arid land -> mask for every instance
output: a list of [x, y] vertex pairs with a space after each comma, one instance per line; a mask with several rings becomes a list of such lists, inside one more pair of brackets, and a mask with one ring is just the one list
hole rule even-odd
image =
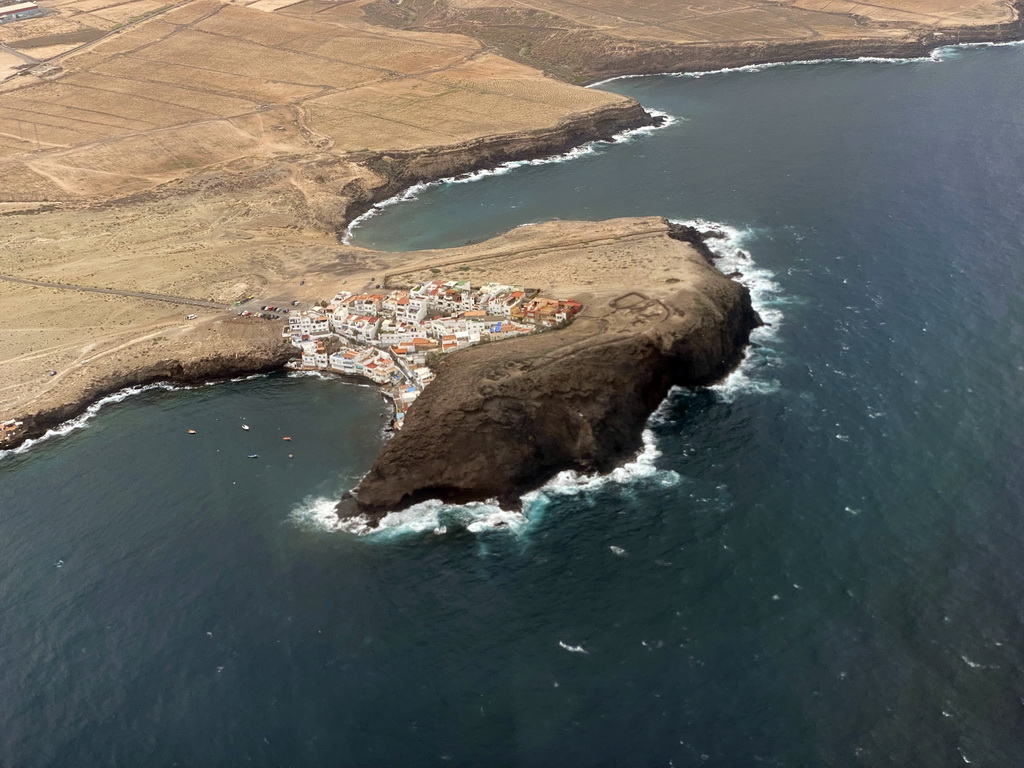
[[[0, 421], [18, 417], [42, 429], [113, 388], [159, 377], [182, 379], [268, 368], [281, 356], [278, 324], [239, 317], [224, 307], [253, 295], [247, 306], [326, 297], [345, 284], [358, 288], [379, 281], [385, 273], [450, 261], [452, 254], [384, 254], [339, 244], [338, 234], [353, 217], [412, 183], [457, 174], [511, 159], [544, 155], [652, 121], [638, 104], [617, 95], [569, 84], [620, 74], [692, 69], [822, 55], [901, 55], [945, 42], [1020, 38], [1019, 9], [1003, 2], [960, 4], [945, 0], [905, 0], [889, 6], [817, 1], [717, 0], [702, 4], [543, 0], [532, 2], [350, 0], [346, 2], [262, 0], [247, 4], [203, 0], [163, 3], [152, 0], [42, 0], [47, 17], [0, 25], [0, 385]], [[535, 248], [565, 255], [577, 235], [537, 227]], [[586, 292], [584, 275], [576, 288], [552, 285], [563, 295]]]

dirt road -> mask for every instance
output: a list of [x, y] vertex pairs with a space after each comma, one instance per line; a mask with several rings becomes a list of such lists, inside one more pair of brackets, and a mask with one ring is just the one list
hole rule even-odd
[[212, 309], [230, 309], [229, 305], [184, 297], [160, 294], [103, 288], [41, 281], [15, 277], [7, 275], [0, 275], [0, 280], [48, 288], [114, 295], [179, 304], [195, 306]]

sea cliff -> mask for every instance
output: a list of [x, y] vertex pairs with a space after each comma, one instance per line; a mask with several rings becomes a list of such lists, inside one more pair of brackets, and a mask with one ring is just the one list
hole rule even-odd
[[[557, 240], [549, 242], [550, 256], [569, 274], [577, 260], [598, 283], [588, 290], [585, 309], [573, 324], [563, 329], [470, 349], [448, 356], [437, 366], [437, 376], [408, 413], [403, 430], [390, 441], [352, 496], [339, 504], [339, 515], [364, 515], [371, 523], [387, 512], [428, 499], [462, 502], [496, 499], [505, 506], [516, 506], [522, 493], [538, 487], [562, 470], [605, 473], [640, 450], [643, 424], [673, 385], [700, 386], [720, 380], [740, 361], [751, 330], [761, 324], [745, 287], [716, 271], [701, 233], [660, 220], [622, 220], [597, 226], [606, 239], [559, 254]], [[540, 242], [561, 230], [566, 243], [586, 225], [547, 225], [530, 236]], [[522, 243], [525, 263], [516, 275], [542, 273], [543, 257]], [[623, 274], [617, 265], [637, 253], [645, 254], [635, 273]], [[516, 254], [505, 251], [498, 260], [506, 272], [516, 271]]]

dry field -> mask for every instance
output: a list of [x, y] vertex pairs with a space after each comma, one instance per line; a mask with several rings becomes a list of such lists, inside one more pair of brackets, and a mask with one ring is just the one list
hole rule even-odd
[[[452, 268], [473, 279], [523, 282], [559, 295], [584, 298], [596, 269], [605, 285], [621, 286], [651, 278], [643, 257], [651, 221], [533, 227], [460, 252], [387, 255], [341, 247], [331, 227], [340, 224], [349, 201], [363, 200], [414, 155], [434, 172], [451, 160], [445, 151], [500, 136], [526, 149], [537, 146], [535, 133], [623, 112], [628, 99], [556, 80], [530, 65], [539, 65], [566, 79], [586, 80], [595, 65], [649, 67], [676, 60], [689, 47], [747, 53], [743, 46], [800, 41], [901, 40], [922, 30], [1004, 22], [1012, 13], [1003, 3], [956, 4], [949, 0], [900, 0], [896, 5], [864, 5], [844, 0], [697, 0], [684, 4], [668, 0], [241, 0], [41, 0], [48, 16], [0, 26], [0, 315], [0, 420], [41, 403], [72, 399], [100, 375], [140, 365], [148, 358], [209, 354], [222, 338], [262, 345], [269, 325], [239, 323], [220, 312], [135, 297], [81, 292], [73, 285], [229, 303], [254, 293], [263, 303], [328, 296], [341, 285], [362, 288], [398, 266], [424, 278], [438, 261], [463, 260]], [[35, 287], [4, 281], [5, 275], [63, 284], [67, 288]], [[612, 238], [618, 261], [608, 263], [596, 238]]]
[[409, 286], [437, 278], [439, 274], [457, 276], [479, 284], [493, 281], [539, 289], [547, 296], [588, 301], [594, 292], [615, 294], [626, 293], [641, 285], [656, 290], [658, 286], [669, 287], [679, 265], [670, 257], [660, 258], [661, 252], [670, 253], [672, 248], [663, 248], [667, 224], [662, 218], [627, 218], [593, 222], [550, 222], [517, 228], [491, 240], [461, 248], [407, 253], [399, 269], [387, 275], [388, 286]]
[[503, 55], [539, 67], [568, 81], [587, 81], [614, 75], [657, 71], [702, 70], [773, 60], [868, 53], [874, 56], [926, 38], [933, 46], [979, 29], [980, 38], [990, 39], [993, 26], [1016, 27], [1017, 10], [1005, 0], [889, 0], [869, 3], [852, 0], [694, 0], [685, 3], [674, 0], [375, 0], [366, 7], [366, 13], [380, 23], [406, 29], [429, 29], [475, 36]]
[[43, 0], [39, 6], [48, 12], [47, 16], [0, 25], [0, 42], [40, 60], [48, 59], [94, 41], [115, 30], [138, 21], [173, 4], [175, 0]]
[[[365, 284], [390, 259], [340, 247], [333, 232], [323, 230], [324, 212], [341, 214], [349, 184], [372, 189], [383, 179], [362, 165], [373, 152], [452, 146], [471, 139], [553, 127], [577, 114], [626, 100], [553, 81], [525, 66], [486, 52], [478, 41], [455, 35], [382, 29], [364, 22], [357, 4], [333, 3], [324, 7], [259, 0], [250, 7], [210, 0], [171, 3], [70, 0], [51, 4], [48, 17], [0, 27], [0, 66], [14, 68], [28, 57], [60, 56], [0, 84], [0, 351], [0, 418], [10, 417], [29, 405], [69, 397], [117, 366], [135, 366], [148, 355], [190, 355], [199, 333], [207, 352], [228, 314], [183, 305], [77, 291], [72, 285], [227, 302], [255, 294], [263, 301], [330, 296], [342, 271]], [[67, 289], [33, 287], [1, 280], [4, 275], [68, 285]]]
[[[548, 79], [525, 66], [483, 51], [480, 43], [458, 36], [376, 29], [339, 13], [305, 18], [298, 12], [274, 14], [212, 0], [192, 0], [58, 60], [60, 74], [13, 78], [0, 95], [0, 200], [60, 199], [116, 196], [141, 191], [242, 157], [264, 160], [316, 153], [378, 152], [455, 144], [483, 136], [550, 127], [576, 113], [623, 101], [618, 97], [579, 89]], [[25, 180], [25, 168], [42, 178], [34, 184]]]
[[899, 24], [952, 27], [1006, 22], [1012, 20], [1012, 11], [1008, 4], [994, 0], [891, 0], [881, 3], [861, 3], [850, 0], [797, 0], [783, 3], [766, 0], [698, 0], [682, 3], [671, 0], [536, 0], [516, 0], [497, 2], [489, 0], [450, 0], [455, 9], [523, 8], [556, 16], [578, 26], [590, 28], [622, 38], [661, 40], [673, 42], [729, 42], [797, 38], [853, 32], [856, 17], [862, 24], [858, 34], [886, 34], [884, 27], [867, 25], [863, 22], [892, 22]]
[[[210, 199], [147, 201], [121, 205], [11, 215], [11, 207], [0, 206], [0, 230], [6, 236], [0, 246], [0, 361], [0, 419], [18, 414], [28, 404], [55, 405], [54, 398], [74, 400], [81, 389], [118, 370], [141, 365], [147, 359], [179, 359], [201, 349], [205, 355], [215, 351], [218, 333], [236, 333], [237, 316], [231, 312], [139, 298], [77, 291], [75, 285], [164, 294], [228, 304], [254, 294], [260, 298], [243, 305], [251, 310], [263, 303], [284, 303], [297, 298], [309, 302], [332, 294], [344, 274], [365, 285], [391, 257], [340, 247], [333, 235], [296, 228], [288, 189], [265, 195], [223, 195]], [[279, 323], [251, 319], [257, 339], [279, 334]], [[61, 283], [67, 288], [44, 288], [5, 281], [3, 275]], [[224, 339], [221, 351], [235, 343], [230, 335]]]

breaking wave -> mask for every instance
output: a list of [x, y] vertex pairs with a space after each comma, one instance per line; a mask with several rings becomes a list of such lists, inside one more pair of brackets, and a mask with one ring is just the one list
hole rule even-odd
[[158, 382], [152, 384], [129, 387], [102, 398], [91, 404], [79, 415], [49, 430], [39, 437], [27, 440], [16, 448], [0, 451], [0, 460], [6, 457], [25, 453], [35, 446], [51, 439], [64, 436], [77, 430], [86, 428], [93, 417], [104, 407], [112, 404], [121, 402], [131, 397], [156, 389], [172, 390], [183, 388], [164, 382]]
[[892, 57], [870, 56], [828, 58], [791, 61], [770, 62], [695, 72], [669, 72], [642, 74], [631, 74], [612, 77], [591, 84], [586, 87], [595, 88], [619, 80], [636, 79], [655, 76], [667, 77], [690, 78], [695, 79], [712, 75], [734, 73], [754, 73], [784, 67], [816, 65], [832, 63], [871, 63], [890, 64], [935, 63], [944, 61], [954, 57], [957, 50], [982, 47], [1008, 46], [1021, 45], [1024, 41], [1007, 41], [1000, 42], [958, 43], [939, 46], [933, 49], [926, 55], [911, 57]]
[[396, 195], [376, 204], [351, 222], [343, 234], [342, 241], [346, 245], [351, 244], [353, 232], [367, 220], [381, 213], [385, 208], [404, 202], [415, 200], [426, 189], [444, 185], [469, 183], [493, 176], [503, 175], [523, 166], [537, 166], [563, 163], [582, 157], [596, 154], [609, 145], [627, 143], [638, 138], [670, 126], [678, 122], [678, 118], [656, 109], [647, 109], [647, 113], [662, 120], [658, 125], [646, 126], [628, 130], [614, 135], [608, 140], [597, 140], [586, 143], [559, 154], [527, 160], [508, 161], [493, 168], [471, 172], [413, 185]]
[[335, 513], [338, 497], [309, 496], [288, 514], [290, 523], [307, 530], [330, 532], [343, 532], [372, 539], [388, 539], [415, 534], [443, 534], [462, 531], [478, 534], [492, 532], [524, 533], [550, 503], [560, 497], [575, 496], [611, 486], [632, 486], [637, 483], [651, 483], [662, 486], [671, 486], [680, 482], [680, 474], [656, 467], [656, 460], [661, 456], [653, 431], [647, 428], [643, 434], [643, 448], [633, 460], [604, 475], [586, 475], [572, 471], [561, 472], [540, 488], [521, 497], [521, 511], [502, 509], [496, 500], [463, 504], [448, 504], [438, 500], [425, 501], [398, 512], [387, 513], [375, 527], [365, 515], [342, 519]]
[[741, 364], [721, 382], [709, 388], [726, 402], [733, 402], [738, 396], [746, 394], [771, 394], [780, 388], [778, 380], [771, 377], [771, 369], [779, 364], [779, 356], [775, 346], [779, 339], [779, 331], [784, 320], [783, 307], [787, 301], [772, 271], [756, 264], [745, 245], [758, 234], [754, 229], [740, 229], [716, 222], [696, 219], [673, 223], [694, 227], [703, 232], [713, 232], [720, 236], [708, 238], [705, 242], [716, 257], [715, 264], [722, 273], [732, 276], [750, 291], [752, 305], [765, 324], [751, 332], [751, 343]]
[[81, 414], [68, 420], [49, 430], [37, 438], [28, 439], [16, 448], [0, 451], [0, 459], [25, 453], [38, 444], [69, 434], [77, 430], [87, 428], [95, 415], [106, 406], [118, 403], [143, 393], [157, 389], [168, 391], [191, 390], [215, 386], [225, 383], [237, 383], [265, 377], [267, 374], [254, 374], [226, 379], [220, 379], [193, 385], [176, 384], [168, 382], [159, 382], [128, 387], [99, 399], [88, 406]]
[[384, 516], [376, 526], [371, 526], [369, 519], [363, 515], [342, 519], [335, 513], [338, 497], [309, 497], [289, 513], [289, 520], [296, 525], [307, 530], [348, 533], [356, 536], [380, 539], [388, 539], [411, 534], [432, 534], [439, 535], [464, 530], [475, 533], [497, 530], [507, 530], [514, 533], [522, 529], [528, 522], [526, 514], [502, 509], [495, 501], [477, 502], [462, 505], [446, 504], [438, 500], [425, 501], [398, 512], [391, 512]]

